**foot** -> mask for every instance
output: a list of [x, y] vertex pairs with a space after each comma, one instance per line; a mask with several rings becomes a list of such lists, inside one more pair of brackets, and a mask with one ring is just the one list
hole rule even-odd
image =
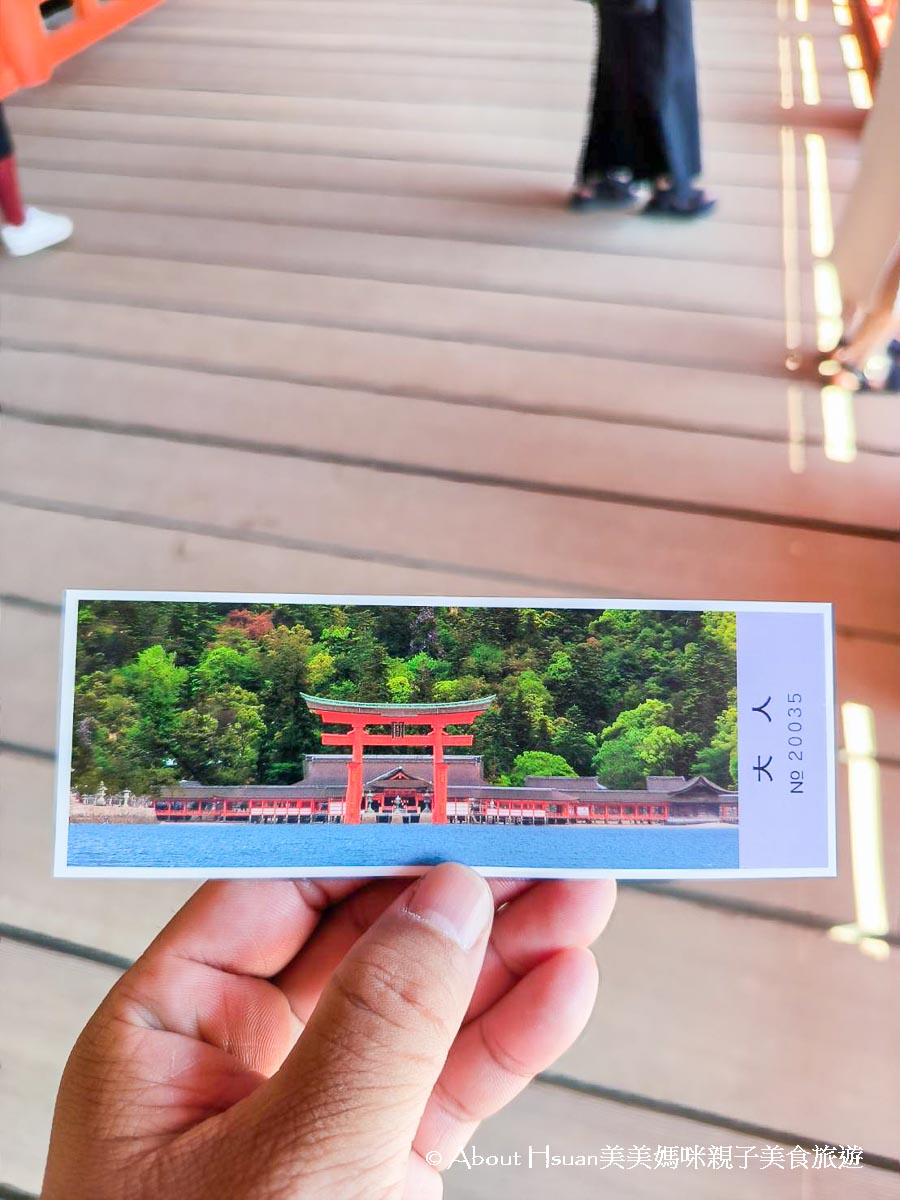
[[816, 358], [818, 374], [826, 378], [835, 378], [844, 368], [844, 364], [847, 357], [847, 340], [842, 336], [831, 350], [819, 352]]
[[51, 213], [29, 206], [25, 211], [25, 222], [20, 225], [6, 224], [0, 227], [0, 238], [11, 256], [23, 256], [35, 253], [67, 240], [73, 232], [73, 225], [69, 217]]
[[847, 391], [880, 392], [895, 394], [900, 391], [900, 341], [891, 341], [884, 354], [872, 355], [862, 366], [842, 347], [837, 348], [830, 356], [819, 361], [819, 373]]
[[629, 207], [636, 201], [638, 194], [631, 183], [613, 176], [608, 176], [595, 183], [578, 185], [571, 194], [569, 200], [569, 208], [576, 211], [583, 211], [600, 208], [611, 209]]
[[897, 394], [900, 390], [900, 341], [892, 340], [882, 354], [873, 355], [867, 364], [866, 376], [870, 385], [870, 390], [884, 393]]
[[716, 200], [700, 189], [695, 188], [683, 195], [677, 193], [672, 189], [657, 188], [648, 203], [642, 211], [646, 215], [657, 215], [682, 219], [691, 219], [707, 215], [716, 207]]
[[873, 390], [872, 386], [864, 371], [854, 365], [840, 364], [838, 369], [830, 375], [824, 374], [831, 384], [849, 393], [866, 392]]
[[884, 391], [895, 394], [900, 392], [900, 341], [893, 341], [888, 348], [889, 368], [883, 386]]

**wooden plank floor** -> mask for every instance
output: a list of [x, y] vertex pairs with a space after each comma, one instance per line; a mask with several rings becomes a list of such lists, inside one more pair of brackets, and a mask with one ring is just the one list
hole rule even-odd
[[[890, 931], [874, 957], [826, 936], [830, 927], [855, 922], [846, 772], [841, 766], [839, 878], [627, 889], [598, 955], [604, 981], [598, 1010], [578, 1047], [475, 1140], [485, 1154], [551, 1144], [563, 1153], [595, 1153], [606, 1145], [860, 1143], [878, 1164], [862, 1172], [766, 1173], [765, 1194], [776, 1200], [900, 1200], [897, 992], [900, 942], [900, 424], [895, 403], [868, 396], [854, 403], [855, 457], [836, 462], [818, 388], [785, 368], [786, 303], [808, 350], [815, 344], [806, 134], [824, 137], [834, 215], [853, 183], [859, 134], [829, 3], [814, 0], [806, 22], [778, 0], [696, 0], [708, 184], [722, 202], [713, 220], [681, 229], [623, 214], [575, 218], [564, 207], [581, 136], [590, 74], [590, 6], [550, 0], [174, 0], [62, 69], [52, 84], [9, 105], [29, 199], [73, 214], [77, 232], [69, 245], [36, 259], [0, 261], [0, 562], [0, 924], [0, 1189], [37, 1193], [56, 1082], [72, 1040], [108, 986], [192, 890], [191, 882], [55, 881], [49, 878], [59, 599], [65, 586], [324, 591], [827, 599], [837, 604], [839, 698], [871, 706], [878, 738]], [[716, 1172], [555, 1172], [453, 1168], [447, 1196], [475, 1200], [515, 1188], [527, 1200], [557, 1186], [577, 1200], [606, 1185], [624, 1199], [720, 1200]], [[813, 37], [821, 103], [802, 102], [797, 37]], [[728, 1175], [728, 1196], [755, 1198], [763, 1185], [753, 1171]], [[793, 73], [779, 69], [779, 37], [788, 41]]]
[[[110, 968], [8, 943], [0, 947], [0, 966], [12, 984], [0, 993], [0, 1019], [17, 1024], [21, 1036], [4, 1051], [5, 1088], [0, 1094], [0, 1119], [6, 1128], [15, 1127], [21, 1134], [9, 1142], [5, 1162], [11, 1177], [27, 1176], [29, 1163], [42, 1153], [51, 1115], [50, 1102], [58, 1081], [60, 1065], [52, 1050], [59, 1043], [71, 1042], [116, 975]], [[698, 1120], [657, 1112], [649, 1113], [599, 1097], [582, 1096], [562, 1087], [535, 1084], [505, 1113], [485, 1127], [473, 1144], [481, 1155], [527, 1155], [530, 1146], [538, 1157], [548, 1145], [558, 1155], [601, 1154], [604, 1147], [664, 1146], [779, 1145], [773, 1138], [753, 1139]], [[567, 1167], [550, 1170], [543, 1167], [539, 1165], [470, 1169], [458, 1163], [448, 1174], [447, 1196], [464, 1196], [469, 1200], [485, 1200], [513, 1192], [527, 1200], [545, 1197], [549, 1183], [567, 1196], [598, 1195], [597, 1186], [605, 1184], [624, 1200], [658, 1200], [676, 1194], [688, 1195], [694, 1200], [722, 1200], [721, 1172], [686, 1169], [682, 1172], [616, 1169], [613, 1180], [599, 1168]], [[809, 1171], [804, 1194], [816, 1200], [896, 1200], [900, 1195], [900, 1176], [871, 1168], [863, 1171]], [[756, 1169], [728, 1171], [728, 1196], [743, 1200], [757, 1200], [761, 1186], [772, 1200], [797, 1200], [797, 1172], [770, 1169], [761, 1177]], [[22, 1124], [21, 1111], [26, 1105], [31, 1119], [27, 1127]], [[787, 1155], [794, 1143], [783, 1143], [781, 1147]], [[68, 1003], [58, 1003], [63, 991]]]

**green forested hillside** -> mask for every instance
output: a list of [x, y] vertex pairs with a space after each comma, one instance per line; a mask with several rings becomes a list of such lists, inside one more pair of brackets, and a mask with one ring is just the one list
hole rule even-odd
[[610, 787], [640, 786], [646, 774], [702, 773], [724, 785], [733, 784], [736, 767], [735, 614], [628, 611], [257, 605], [242, 609], [212, 603], [82, 602], [79, 615], [72, 786], [94, 791], [102, 780], [108, 789], [152, 792], [184, 777], [210, 784], [281, 783], [299, 779], [302, 754], [320, 750], [320, 726], [300, 698], [300, 692], [364, 701], [453, 701], [497, 693], [498, 703], [475, 724], [475, 751], [483, 755], [489, 779], [516, 784], [527, 774], [595, 774]]

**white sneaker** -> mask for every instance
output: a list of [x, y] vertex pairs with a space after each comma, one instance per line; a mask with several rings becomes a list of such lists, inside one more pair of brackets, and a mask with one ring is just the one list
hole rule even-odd
[[23, 256], [35, 253], [67, 240], [73, 232], [73, 223], [68, 217], [43, 211], [33, 206], [25, 209], [25, 222], [21, 225], [6, 224], [0, 227], [0, 239], [4, 244], [8, 253], [13, 256]]

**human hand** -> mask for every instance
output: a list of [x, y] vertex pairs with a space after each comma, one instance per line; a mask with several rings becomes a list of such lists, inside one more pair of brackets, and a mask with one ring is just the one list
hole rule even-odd
[[571, 1044], [589, 1018], [598, 985], [595, 961], [587, 947], [605, 927], [616, 895], [613, 882], [484, 880], [462, 866], [445, 863], [415, 880], [219, 881], [202, 887], [105, 998], [73, 1049], [59, 1091], [42, 1200], [308, 1200], [436, 1200], [442, 1193], [439, 1166], [449, 1164], [483, 1118], [499, 1110]]

